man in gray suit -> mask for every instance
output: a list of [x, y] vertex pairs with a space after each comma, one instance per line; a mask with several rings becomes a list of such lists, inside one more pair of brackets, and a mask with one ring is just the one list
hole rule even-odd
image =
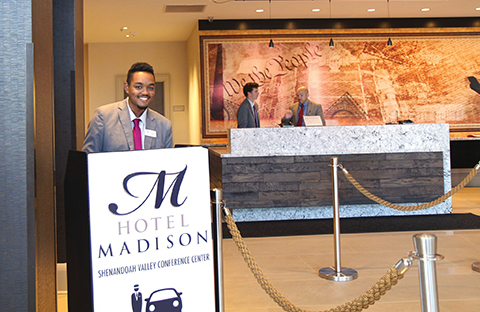
[[297, 94], [298, 102], [290, 106], [288, 111], [285, 114], [284, 118], [282, 118], [282, 124], [285, 125], [290, 124], [296, 126], [305, 126], [303, 119], [303, 116], [320, 116], [323, 126], [327, 125], [326, 124], [322, 107], [321, 105], [308, 100], [309, 94], [308, 89], [304, 86], [297, 89]]
[[146, 63], [135, 63], [131, 67], [127, 75], [127, 80], [124, 84], [124, 89], [128, 96], [125, 100], [118, 102], [102, 106], [97, 109], [94, 116], [90, 122], [83, 146], [82, 150], [86, 152], [124, 151], [138, 149], [150, 149], [169, 148], [173, 146], [172, 137], [172, 126], [170, 121], [166, 118], [148, 107], [155, 95], [155, 78], [152, 66]]
[[260, 128], [260, 121], [258, 113], [258, 104], [254, 101], [258, 98], [259, 94], [258, 87], [260, 86], [254, 82], [248, 82], [243, 88], [243, 92], [246, 97], [240, 106], [237, 112], [237, 124], [238, 128]]

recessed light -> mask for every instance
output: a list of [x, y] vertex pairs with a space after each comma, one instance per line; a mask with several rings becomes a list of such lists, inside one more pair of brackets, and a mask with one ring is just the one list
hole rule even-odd
[[131, 36], [128, 34], [127, 33], [126, 38], [129, 38]]
[[123, 30], [127, 30], [129, 28], [125, 26], [124, 25]]
[[478, 7], [474, 10], [480, 11], [480, 7]]
[[430, 11], [430, 8], [422, 8], [421, 11], [425, 12]]
[[321, 10], [317, 8], [314, 9], [312, 9], [312, 12], [318, 12]]
[[256, 12], [259, 13], [263, 13], [264, 11], [264, 9], [257, 9]]
[[367, 12], [375, 12], [375, 9], [371, 8], [372, 9], [367, 9]]

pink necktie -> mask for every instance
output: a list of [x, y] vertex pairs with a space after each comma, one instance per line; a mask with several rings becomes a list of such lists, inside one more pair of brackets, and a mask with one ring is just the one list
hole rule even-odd
[[301, 104], [300, 107], [301, 107], [299, 111], [297, 123], [296, 127], [297, 126], [303, 126], [303, 122], [304, 108], [304, 104]]
[[141, 150], [142, 148], [142, 144], [141, 131], [139, 125], [140, 119], [137, 118], [133, 120], [134, 122], [133, 132], [134, 144], [134, 149], [137, 150]]

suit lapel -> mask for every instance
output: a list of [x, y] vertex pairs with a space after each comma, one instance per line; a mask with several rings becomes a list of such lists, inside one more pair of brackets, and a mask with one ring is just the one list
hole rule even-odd
[[[149, 108], [147, 108], [146, 113], [146, 122], [145, 129], [153, 130], [153, 131], [157, 132], [156, 129], [155, 119], [154, 115], [149, 113]], [[144, 138], [144, 149], [151, 149], [154, 143], [155, 139], [153, 137], [145, 135]], [[157, 135], [159, 135], [158, 132]]]
[[309, 100], [308, 107], [307, 111], [305, 115], [309, 116], [312, 115], [313, 105], [314, 104], [310, 101]]
[[252, 113], [253, 118], [254, 122], [254, 126], [255, 124], [259, 129], [260, 127], [260, 122], [258, 110], [258, 105], [255, 101], [254, 103], [255, 111], [253, 111], [253, 109], [250, 104], [250, 110]]
[[[248, 105], [251, 116], [254, 118], [254, 112], [252, 106], [248, 100], [246, 100]], [[254, 104], [255, 106], [255, 103]]]
[[119, 107], [119, 110], [118, 117], [123, 129], [126, 139], [129, 151], [130, 150], [134, 150], [134, 145], [132, 129], [131, 122], [128, 109], [127, 106], [127, 100], [124, 100]]

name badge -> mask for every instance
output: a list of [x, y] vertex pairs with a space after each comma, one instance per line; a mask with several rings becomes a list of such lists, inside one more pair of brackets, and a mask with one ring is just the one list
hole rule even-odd
[[156, 131], [155, 130], [145, 129], [145, 136], [147, 136], [155, 138], [157, 137]]

